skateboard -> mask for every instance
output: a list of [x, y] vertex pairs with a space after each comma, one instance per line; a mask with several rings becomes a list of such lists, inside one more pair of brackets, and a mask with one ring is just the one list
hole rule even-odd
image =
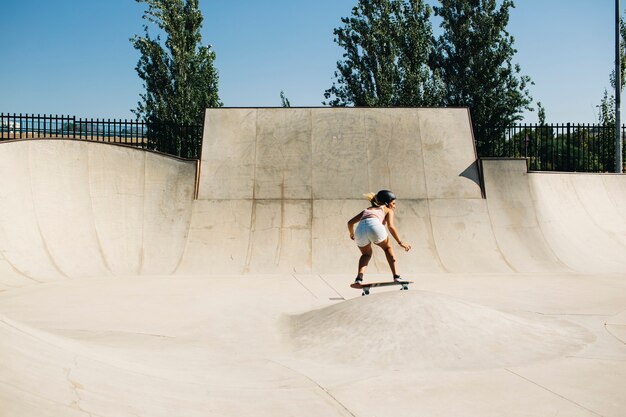
[[359, 289], [363, 289], [362, 296], [369, 295], [370, 291], [370, 288], [377, 287], [391, 286], [396, 285], [400, 285], [402, 290], [408, 290], [408, 285], [414, 282], [410, 281], [387, 281], [385, 282], [363, 283], [360, 284], [354, 283], [349, 286], [352, 288]]

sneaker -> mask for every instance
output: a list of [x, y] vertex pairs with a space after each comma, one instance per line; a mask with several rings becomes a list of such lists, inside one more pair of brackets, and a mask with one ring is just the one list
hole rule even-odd
[[393, 279], [395, 283], [396, 282], [400, 282], [404, 280], [398, 275], [394, 275]]
[[363, 281], [362, 277], [357, 276], [355, 279], [354, 283], [357, 284], [361, 284]]

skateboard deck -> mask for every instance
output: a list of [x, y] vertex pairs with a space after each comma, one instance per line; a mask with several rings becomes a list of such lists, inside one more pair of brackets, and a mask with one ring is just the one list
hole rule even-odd
[[349, 286], [352, 288], [359, 289], [363, 289], [362, 296], [369, 295], [371, 288], [375, 287], [379, 287], [399, 285], [402, 287], [401, 290], [408, 290], [408, 285], [414, 282], [411, 281], [387, 281], [383, 282], [363, 283], [358, 284], [354, 283]]

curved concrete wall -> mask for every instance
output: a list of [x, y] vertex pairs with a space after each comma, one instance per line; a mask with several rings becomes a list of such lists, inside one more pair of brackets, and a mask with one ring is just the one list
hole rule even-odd
[[4, 142], [0, 146], [0, 268], [12, 271], [5, 285], [10, 286], [20, 282], [19, 277], [35, 281], [111, 275], [168, 274], [176, 270], [186, 242], [194, 192], [195, 162], [183, 161], [131, 148], [93, 142], [55, 139]]
[[[393, 189], [399, 197], [396, 219], [402, 238], [414, 246], [411, 252], [396, 251], [401, 273], [445, 273], [626, 272], [626, 177], [622, 175], [527, 173], [524, 160], [484, 160], [481, 165], [487, 199], [482, 197], [468, 114], [466, 109], [210, 109], [207, 114], [197, 201], [193, 201], [197, 164], [130, 148], [99, 143], [67, 140], [32, 140], [0, 143], [0, 289], [36, 282], [85, 277], [154, 274], [200, 274], [205, 275], [354, 273], [359, 252], [347, 234], [346, 221], [368, 205], [362, 194], [384, 188]], [[388, 267], [381, 250], [376, 250], [368, 272], [388, 274]]]
[[[253, 271], [257, 273], [353, 273], [358, 251], [347, 235], [346, 221], [368, 205], [362, 194], [391, 188], [399, 197], [397, 222], [404, 238], [416, 248], [410, 254], [398, 253], [403, 272], [510, 271], [497, 250], [482, 197], [469, 118], [468, 109], [432, 109], [278, 108], [273, 109], [207, 109], [206, 116], [198, 200], [195, 204], [189, 243], [179, 272], [186, 273], [202, 270], [211, 273], [239, 274]], [[382, 253], [376, 252], [369, 270], [383, 272], [389, 271]], [[473, 238], [477, 244], [469, 246], [461, 243]], [[483, 260], [479, 267], [475, 259]], [[464, 257], [457, 256], [462, 249]]]
[[[206, 113], [202, 166], [199, 182], [199, 199], [195, 204], [187, 251], [178, 272], [222, 274], [263, 273], [354, 273], [359, 252], [347, 234], [346, 221], [368, 205], [361, 194], [385, 188], [394, 190], [399, 198], [396, 219], [403, 238], [415, 247], [410, 253], [396, 251], [402, 273], [452, 272], [457, 273], [566, 272], [624, 272], [626, 229], [622, 215], [626, 201], [624, 176], [573, 174], [527, 174], [525, 161], [484, 160], [483, 171], [486, 200], [482, 196], [468, 111], [464, 109], [276, 109], [209, 109]], [[388, 273], [388, 266], [380, 250], [375, 252], [369, 272]]]
[[482, 160], [489, 215], [500, 251], [517, 272], [559, 272], [574, 271], [584, 273], [626, 273], [626, 192], [626, 176], [613, 174], [527, 173], [526, 160]]
[[540, 178], [536, 175], [530, 176], [537, 215], [544, 235], [558, 258], [574, 270], [582, 272], [626, 272], [626, 218], [623, 205], [626, 197], [624, 183], [625, 177], [621, 175], [603, 174], [545, 174]]

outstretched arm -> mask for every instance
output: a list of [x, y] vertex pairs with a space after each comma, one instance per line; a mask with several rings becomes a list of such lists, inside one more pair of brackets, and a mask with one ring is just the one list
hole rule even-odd
[[400, 238], [394, 223], [394, 210], [389, 210], [387, 215], [385, 218], [386, 224], [390, 232], [393, 237], [397, 242], [405, 251], [409, 251], [412, 246], [407, 243], [402, 242]]
[[362, 211], [348, 221], [348, 228], [350, 236], [351, 239], [354, 240], [354, 225], [359, 222], [363, 214], [363, 211]]

